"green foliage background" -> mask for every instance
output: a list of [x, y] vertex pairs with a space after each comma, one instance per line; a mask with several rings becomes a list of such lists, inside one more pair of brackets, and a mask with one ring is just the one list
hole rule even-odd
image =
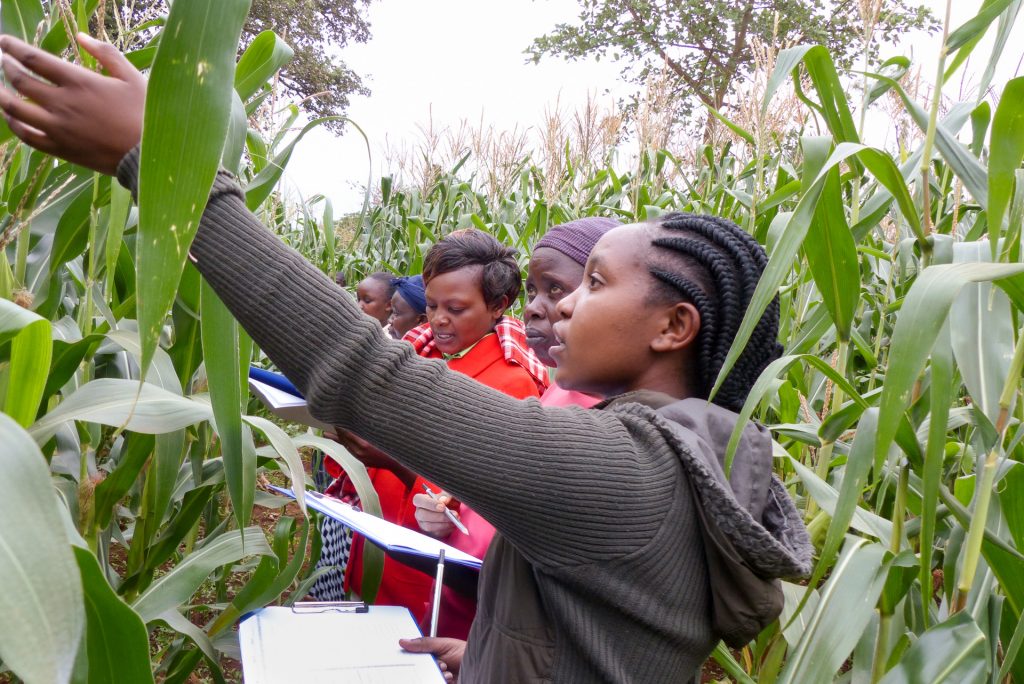
[[[762, 113], [789, 87], [820, 127], [786, 131], [784, 138], [728, 120], [735, 142], [705, 146], [690, 164], [666, 150], [645, 150], [628, 170], [611, 158], [595, 167], [568, 160], [557, 179], [523, 158], [513, 188], [494, 198], [461, 163], [417, 190], [382, 179], [365, 211], [338, 223], [321, 197], [293, 208], [273, 192], [301, 134], [288, 134], [300, 112], [292, 108], [279, 130], [264, 136], [245, 123], [270, 93], [268, 82], [293, 54], [281, 37], [264, 32], [239, 56], [234, 42], [249, 3], [176, 0], [157, 37], [130, 57], [151, 72], [140, 206], [114, 181], [34, 152], [0, 132], [0, 362], [0, 512], [8, 522], [0, 533], [0, 660], [23, 681], [188, 681], [198, 670], [223, 681], [222, 656], [238, 653], [232, 625], [248, 610], [301, 596], [310, 585], [319, 539], [310, 519], [281, 516], [272, 531], [251, 523], [255, 505], [281, 508], [285, 501], [254, 489], [256, 478], [285, 476], [300, 490], [307, 483], [299, 449], [320, 446], [348, 464], [369, 510], [376, 500], [360, 466], [339, 446], [308, 434], [290, 434], [263, 416], [249, 398], [241, 371], [261, 356], [183, 258], [190, 236], [184, 228], [156, 247], [143, 236], [167, 235], [164, 225], [195, 226], [191, 198], [204, 197], [218, 164], [239, 172], [251, 208], [280, 236], [327, 272], [342, 269], [354, 277], [383, 266], [417, 273], [428, 245], [457, 227], [476, 226], [521, 249], [523, 257], [550, 226], [584, 215], [609, 215], [636, 222], [673, 210], [714, 213], [742, 224], [766, 246], [771, 258], [748, 318], [780, 292], [785, 356], [764, 371], [742, 412], [766, 423], [777, 442], [776, 467], [805, 516], [817, 549], [815, 573], [807, 584], [785, 583], [786, 607], [780, 620], [741, 651], [716, 650], [713, 658], [731, 681], [997, 682], [1024, 677], [1024, 478], [1021, 419], [1024, 181], [1024, 79], [995, 84], [999, 99], [950, 103], [919, 102], [900, 84], [911, 63], [896, 57], [865, 77], [864, 95], [850, 96], [826, 47], [805, 45], [779, 51], [760, 97]], [[63, 54], [71, 27], [88, 25], [97, 0], [45, 7], [37, 0], [6, 0], [0, 7], [1, 28]], [[998, 62], [1021, 0], [985, 0], [975, 20], [949, 30], [940, 64], [924, 66], [949, 77], [989, 31], [997, 35], [990, 65]], [[891, 154], [862, 140], [857, 115], [895, 96], [921, 135], [918, 145]], [[198, 149], [194, 172], [168, 192], [164, 150]], [[178, 61], [218, 65], [203, 83], [177, 77], [170, 65]], [[215, 26], [207, 41], [172, 41], [170, 27]], [[203, 138], [188, 139], [181, 124], [201, 111], [211, 120]], [[370, 575], [379, 574], [380, 556], [369, 557]], [[206, 109], [181, 111], [189, 96]]]

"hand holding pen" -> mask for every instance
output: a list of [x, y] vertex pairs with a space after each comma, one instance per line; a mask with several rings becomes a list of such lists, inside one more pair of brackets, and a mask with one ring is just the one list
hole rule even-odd
[[418, 494], [413, 497], [413, 502], [415, 506], [415, 516], [420, 528], [424, 533], [439, 539], [443, 539], [447, 537], [456, 529], [468, 535], [468, 531], [456, 514], [446, 505], [452, 500], [448, 494], [436, 494], [424, 483], [423, 488], [426, 494]]

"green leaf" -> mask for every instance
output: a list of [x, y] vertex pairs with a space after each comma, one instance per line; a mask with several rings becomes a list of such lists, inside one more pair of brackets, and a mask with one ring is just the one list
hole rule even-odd
[[128, 492], [135, 483], [154, 448], [154, 436], [135, 433], [128, 433], [123, 444], [117, 464], [113, 471], [98, 484], [95, 490], [94, 506], [97, 528], [103, 531], [110, 523], [114, 507]]
[[38, 25], [43, 21], [45, 14], [40, 0], [4, 0], [0, 5], [0, 33], [11, 35], [30, 43], [34, 42]]
[[35, 420], [46, 384], [52, 355], [51, 324], [36, 314], [8, 300], [0, 299], [0, 344], [13, 337], [10, 360], [9, 376], [3, 410], [25, 428]]
[[928, 629], [911, 647], [891, 671], [881, 680], [881, 684], [966, 684], [986, 682], [989, 670], [986, 649], [987, 638], [967, 611], [962, 611], [947, 620]]
[[920, 553], [920, 575], [923, 613], [927, 621], [932, 603], [933, 586], [932, 581], [932, 567], [933, 549], [936, 527], [936, 512], [944, 460], [949, 409], [953, 399], [954, 387], [954, 370], [950, 328], [948, 320], [938, 335], [931, 354], [931, 384], [930, 389], [931, 413], [924, 464], [922, 471]]
[[173, 431], [213, 417], [210, 407], [202, 402], [178, 396], [152, 384], [119, 379], [100, 379], [92, 381], [81, 387], [54, 409], [44, 415], [28, 431], [40, 443], [45, 443], [64, 422], [75, 420], [98, 423], [149, 434], [158, 434]]
[[1017, 280], [1024, 271], [1024, 265], [962, 263], [947, 265], [938, 265], [927, 268], [920, 274], [907, 295], [900, 310], [892, 336], [888, 367], [879, 404], [880, 413], [876, 444], [876, 460], [883, 458], [894, 438], [905, 409], [910, 404], [912, 387], [923, 369], [929, 353], [955, 299], [964, 285], [970, 282]]
[[[1010, 303], [1006, 294], [989, 283], [967, 283], [954, 301], [949, 314], [952, 346], [957, 365], [973, 404], [981, 409], [994, 425], [1000, 410], [999, 404], [1000, 394], [1010, 369], [1010, 352], [1014, 345], [1014, 329]], [[953, 244], [954, 263], [982, 263], [992, 261], [988, 241]]]
[[791, 271], [792, 265], [809, 229], [828, 172], [850, 157], [855, 157], [895, 196], [906, 219], [920, 239], [924, 239], [918, 216], [903, 178], [891, 157], [880, 151], [851, 142], [838, 145], [811, 183], [803, 183], [806, 189], [771, 254], [711, 392], [715, 394], [741, 354], [760, 318]]
[[201, 314], [202, 344], [213, 412], [220, 441], [228, 490], [239, 527], [245, 527], [251, 514], [255, 490], [256, 474], [255, 453], [243, 445], [241, 401], [238, 324], [205, 279], [201, 285]]
[[840, 341], [849, 341], [852, 321], [860, 299], [860, 288], [856, 285], [860, 280], [859, 264], [856, 245], [846, 219], [838, 167], [832, 167], [827, 173], [803, 247], [812, 275], [824, 302], [830, 313]]
[[946, 48], [950, 54], [956, 53], [950, 64], [947, 68], [943, 77], [943, 82], [947, 81], [968, 58], [976, 45], [980, 42], [991, 23], [1010, 6], [1013, 0], [984, 0], [981, 9], [978, 14], [952, 32], [948, 37], [946, 43]]
[[88, 245], [88, 239], [90, 219], [90, 213], [92, 209], [92, 193], [90, 188], [79, 193], [64, 212], [59, 220], [50, 257], [49, 269], [52, 275], [62, 265], [82, 254]]
[[[296, 447], [314, 447], [333, 457], [349, 477], [360, 499], [360, 505], [364, 511], [383, 518], [378, 497], [362, 463], [352, 456], [346, 449], [336, 442], [320, 437], [305, 434], [291, 438]], [[362, 598], [371, 604], [376, 596], [383, 570], [383, 553], [378, 546], [370, 544], [364, 546]]]
[[1011, 80], [1006, 84], [993, 117], [989, 156], [988, 179], [988, 208], [989, 236], [992, 254], [996, 253], [1005, 215], [1013, 194], [1015, 172], [1024, 160], [1024, 76]]
[[139, 174], [139, 233], [137, 242], [138, 298], [138, 319], [142, 349], [142, 369], [145, 376], [156, 349], [158, 337], [173, 300], [185, 262], [220, 162], [231, 108], [236, 49], [250, 0], [175, 0], [171, 8], [148, 83]]
[[267, 30], [257, 36], [243, 54], [236, 67], [234, 82], [234, 87], [243, 101], [247, 101], [271, 79], [278, 70], [290, 62], [295, 52], [275, 32]]
[[0, 482], [0, 518], [6, 522], [0, 529], [0, 583], [5, 588], [0, 594], [0, 658], [18, 677], [29, 682], [66, 682], [71, 675], [85, 623], [81, 577], [65, 531], [61, 506], [51, 484], [46, 461], [31, 437], [10, 418], [0, 413], [0, 468], [4, 472]]
[[38, 320], [24, 326], [12, 342], [10, 372], [4, 411], [24, 427], [30, 426], [36, 417], [47, 381], [52, 353], [51, 328], [49, 321]]
[[188, 555], [177, 565], [154, 582], [131, 606], [147, 623], [186, 602], [215, 569], [229, 563], [233, 563], [247, 556], [273, 554], [261, 529], [257, 527], [250, 527], [243, 531], [235, 530], [222, 534]]
[[280, 180], [296, 146], [308, 132], [325, 123], [333, 121], [345, 121], [352, 125], [362, 132], [353, 122], [346, 117], [338, 116], [329, 116], [316, 119], [306, 124], [281, 152], [276, 155], [249, 183], [246, 188], [246, 204], [250, 210], [256, 210], [270, 195]]
[[764, 369], [749, 392], [727, 446], [724, 461], [724, 469], [727, 473], [731, 471], [731, 465], [744, 430], [754, 411], [758, 405], [772, 389], [775, 381], [798, 362], [803, 362], [817, 370], [835, 383], [846, 395], [863, 408], [869, 406], [852, 385], [827, 362], [819, 357], [808, 354], [794, 354], [781, 357], [775, 360]]
[[264, 433], [273, 448], [285, 461], [292, 484], [292, 489], [297, 503], [304, 515], [307, 515], [304, 492], [306, 481], [305, 469], [298, 451], [291, 438], [279, 427], [267, 419], [255, 416], [243, 416], [244, 421]]
[[122, 248], [122, 240], [127, 220], [130, 212], [132, 199], [130, 191], [116, 182], [111, 182], [111, 200], [105, 246], [106, 292], [108, 297], [113, 297], [116, 266], [119, 255]]
[[[829, 484], [816, 475], [814, 471], [794, 459], [790, 458], [794, 470], [807, 489], [808, 493], [826, 513], [840, 519], [835, 524], [841, 542], [849, 526], [862, 533], [876, 538], [888, 545], [892, 535], [892, 522], [866, 509], [856, 505], [860, 489], [854, 485], [850, 485], [856, 493], [853, 497], [849, 495], [844, 497]], [[869, 424], [865, 433], [871, 435]], [[875, 408], [868, 411], [874, 412]]]
[[796, 684], [831, 681], [839, 669], [849, 656], [871, 618], [884, 583], [888, 567], [887, 552], [881, 545], [850, 537], [845, 546], [842, 555], [825, 585], [819, 590], [819, 599], [797, 646], [793, 648], [785, 667], [778, 680], [779, 684]]
[[774, 70], [768, 82], [762, 104], [762, 113], [766, 113], [770, 101], [774, 94], [790, 74], [794, 75], [795, 84], [799, 86], [799, 65], [803, 63], [821, 99], [820, 105], [822, 115], [834, 137], [841, 142], [859, 142], [855, 124], [847, 101], [846, 92], [839, 78], [830, 54], [826, 48], [820, 45], [799, 45], [779, 52]]
[[74, 552], [81, 575], [85, 599], [84, 605], [87, 620], [86, 639], [90, 682], [153, 682], [149, 659], [149, 640], [145, 626], [137, 613], [117, 596], [104, 577], [97, 560], [88, 550], [75, 547]]

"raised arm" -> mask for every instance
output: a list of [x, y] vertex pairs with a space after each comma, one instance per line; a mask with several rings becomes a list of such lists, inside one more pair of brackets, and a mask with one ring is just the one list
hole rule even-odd
[[[198, 269], [254, 340], [306, 396], [316, 418], [352, 430], [473, 506], [534, 563], [549, 565], [617, 557], [646, 543], [656, 532], [676, 486], [663, 445], [644, 445], [640, 421], [608, 412], [542, 408], [536, 400], [518, 401], [449, 370], [443, 362], [416, 357], [409, 345], [386, 338], [377, 324], [363, 316], [351, 298], [295, 251], [286, 246], [248, 211], [236, 180], [226, 172], [219, 173], [190, 253]], [[109, 126], [109, 112], [124, 107], [142, 107], [128, 97], [113, 103], [109, 90], [99, 106], [62, 107], [61, 88], [32, 95], [35, 104], [28, 105], [8, 91], [0, 92], [0, 106], [14, 119], [31, 106], [29, 127], [11, 125], [16, 134], [54, 154], [89, 159], [81, 141], [97, 135], [76, 137], [76, 130]], [[137, 190], [138, 150], [125, 151], [117, 176], [129, 189]], [[115, 77], [111, 80], [86, 71], [90, 78], [115, 81], [128, 63], [106, 64], [124, 58], [103, 48], [94, 50]], [[48, 56], [32, 58], [48, 68], [48, 80], [70, 80], [62, 69], [79, 69]], [[30, 56], [40, 51], [4, 38], [0, 46]], [[102, 140], [104, 159], [111, 157], [109, 137]], [[661, 459], [649, 455], [661, 450]]]

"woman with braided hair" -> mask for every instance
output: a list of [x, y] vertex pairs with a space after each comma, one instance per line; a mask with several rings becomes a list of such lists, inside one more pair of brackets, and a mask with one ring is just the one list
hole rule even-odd
[[[552, 353], [562, 387], [608, 397], [593, 409], [544, 407], [535, 399], [517, 400], [447, 368], [443, 360], [418, 357], [410, 345], [389, 339], [326, 276], [264, 228], [247, 209], [237, 180], [224, 170], [217, 175], [190, 254], [198, 270], [264, 351], [304, 395], [318, 419], [354, 431], [480, 512], [497, 530], [480, 577], [478, 611], [467, 642], [405, 641], [407, 649], [433, 652], [462, 682], [675, 682], [693, 678], [718, 641], [742, 646], [779, 615], [782, 593], [774, 578], [808, 573], [812, 551], [799, 514], [784, 488], [771, 474], [771, 441], [766, 429], [747, 423], [728, 477], [721, 467], [724, 447], [737, 420], [735, 410], [759, 372], [776, 354], [777, 308], [769, 308], [724, 391], [707, 401], [709, 380], [729, 347], [764, 263], [764, 254], [740, 229], [720, 219], [674, 215], [654, 222], [614, 228], [602, 237], [588, 258], [582, 286], [560, 302]], [[78, 40], [110, 76], [77, 67], [9, 36], [0, 37], [4, 72], [17, 92], [0, 87], [0, 103], [14, 135], [46, 152], [111, 175], [136, 193], [146, 81], [116, 49], [83, 35]], [[315, 346], [297, 345], [313, 328], [326, 332]]]

